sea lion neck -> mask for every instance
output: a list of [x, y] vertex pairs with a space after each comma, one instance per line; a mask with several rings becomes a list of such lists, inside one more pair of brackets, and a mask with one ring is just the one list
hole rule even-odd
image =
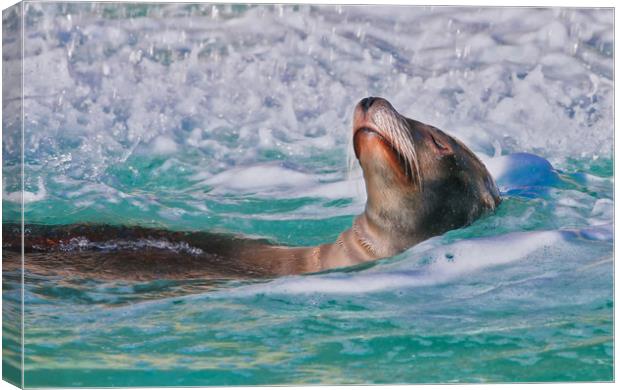
[[360, 231], [366, 232], [367, 237], [372, 237], [373, 242], [382, 243], [376, 245], [383, 256], [391, 256], [398, 253], [411, 246], [425, 239], [423, 232], [418, 231], [420, 227], [415, 223], [419, 218], [415, 209], [410, 206], [412, 201], [402, 194], [394, 195], [384, 198], [377, 198], [377, 194], [369, 195], [364, 212], [355, 219], [354, 224], [354, 229], [357, 225]]
[[364, 214], [366, 219], [370, 225], [377, 229], [391, 233], [393, 229], [402, 232], [410, 233], [414, 227], [410, 226], [415, 219], [416, 210], [410, 206], [415, 203], [415, 198], [419, 197], [417, 192], [403, 186], [396, 177], [390, 180], [390, 174], [378, 171], [365, 169], [363, 173], [367, 197]]
[[411, 242], [414, 235], [409, 231], [404, 231], [396, 226], [391, 224], [387, 219], [380, 218], [365, 211], [356, 218], [353, 224], [352, 229], [359, 241], [365, 243], [370, 253], [378, 257], [388, 257], [399, 253], [403, 250], [412, 245]]

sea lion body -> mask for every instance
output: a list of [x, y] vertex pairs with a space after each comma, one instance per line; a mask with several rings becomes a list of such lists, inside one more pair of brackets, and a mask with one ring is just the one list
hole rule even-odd
[[[328, 269], [350, 266], [395, 255], [429, 238], [469, 224], [485, 213], [494, 210], [501, 200], [494, 181], [482, 162], [462, 143], [438, 129], [400, 115], [385, 98], [364, 98], [356, 105], [353, 121], [353, 141], [355, 152], [363, 171], [367, 195], [365, 211], [355, 218], [352, 227], [341, 233], [335, 242], [312, 247], [283, 247], [265, 241], [201, 232], [175, 232], [139, 227], [106, 226], [102, 225], [28, 226], [24, 239], [25, 267], [37, 274], [81, 274], [88, 277], [107, 279], [167, 279], [276, 276], [316, 272]], [[21, 241], [19, 225], [4, 225], [3, 246], [8, 267], [17, 266]]]

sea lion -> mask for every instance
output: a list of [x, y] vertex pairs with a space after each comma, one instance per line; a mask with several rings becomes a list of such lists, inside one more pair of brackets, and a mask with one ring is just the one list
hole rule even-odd
[[[355, 154], [362, 168], [367, 194], [365, 211], [355, 219], [351, 228], [341, 233], [335, 242], [314, 247], [287, 247], [274, 245], [269, 242], [202, 232], [175, 232], [137, 227], [120, 227], [98, 225], [42, 226], [29, 225], [25, 237], [25, 267], [36, 273], [79, 273], [105, 279], [138, 279], [261, 276], [275, 276], [316, 272], [334, 268], [345, 267], [395, 255], [429, 238], [469, 224], [485, 213], [494, 210], [501, 201], [496, 184], [484, 165], [463, 143], [434, 127], [402, 116], [384, 98], [366, 97], [357, 104], [354, 111], [352, 135]], [[19, 227], [5, 225], [4, 248], [10, 252], [19, 248]]]

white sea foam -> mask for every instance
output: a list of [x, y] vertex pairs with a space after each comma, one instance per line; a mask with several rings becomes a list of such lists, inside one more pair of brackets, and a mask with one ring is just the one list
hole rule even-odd
[[563, 239], [561, 232], [553, 231], [514, 233], [496, 237], [464, 240], [448, 245], [433, 248], [422, 251], [418, 248], [414, 248], [416, 254], [404, 255], [408, 258], [414, 257], [424, 261], [427, 265], [410, 268], [415, 264], [410, 261], [390, 265], [364, 272], [352, 274], [334, 273], [323, 275], [281, 278], [267, 284], [239, 288], [232, 294], [253, 295], [258, 293], [269, 294], [305, 294], [310, 293], [353, 294], [412, 287], [420, 287], [444, 283], [482, 269], [524, 260], [534, 252], [553, 245]]
[[[250, 194], [262, 196], [290, 198], [311, 197], [330, 199], [356, 199], [361, 202], [365, 202], [365, 192], [363, 179], [359, 177], [334, 181], [334, 175], [319, 175], [301, 172], [297, 170], [283, 167], [278, 164], [269, 163], [240, 168], [236, 168], [222, 172], [200, 182], [197, 186], [198, 188], [206, 186], [212, 187], [211, 194]], [[198, 175], [194, 179], [202, 177]]]
[[[351, 198], [361, 202], [365, 202], [365, 191], [363, 178], [359, 175], [348, 179], [342, 179], [334, 181], [333, 175], [314, 175], [287, 168], [271, 163], [227, 170], [202, 181], [197, 187], [207, 186], [212, 187], [211, 193], [216, 194], [252, 194], [266, 196], [276, 196], [288, 198], [303, 197], [315, 197], [331, 199]], [[544, 158], [524, 152], [491, 158], [479, 153], [480, 157], [502, 191], [524, 187], [554, 185], [559, 179], [557, 173], [549, 162]], [[194, 179], [200, 179], [202, 175], [196, 175]]]
[[307, 186], [316, 184], [316, 179], [311, 175], [285, 168], [272, 164], [266, 165], [258, 165], [245, 168], [238, 168], [215, 175], [201, 183], [202, 185], [213, 186], [215, 193], [227, 191], [241, 192], [269, 191], [276, 189], [290, 189], [301, 186]]
[[175, 153], [178, 149], [177, 145], [170, 137], [164, 136], [157, 136], [152, 143], [152, 152], [159, 154], [171, 154]]
[[341, 153], [348, 142], [353, 104], [368, 94], [386, 96], [402, 114], [436, 125], [472, 144], [473, 149], [483, 150], [498, 142], [507, 152], [526, 151], [548, 156], [587, 155], [609, 155], [612, 143], [612, 12], [606, 10], [501, 9], [397, 7], [251, 7], [243, 12], [222, 11], [216, 19], [211, 8], [188, 11], [177, 5], [165, 6], [143, 18], [107, 18], [104, 4], [68, 8], [33, 2], [27, 6], [34, 16], [27, 28], [25, 67], [26, 154], [45, 165], [48, 157], [72, 151], [75, 157], [65, 168], [85, 177], [94, 177], [132, 152], [169, 154], [188, 149], [202, 158], [195, 171], [213, 174], [231, 167], [254, 164], [259, 154], [274, 151], [295, 162], [327, 151]]
[[[342, 273], [336, 272], [324, 275], [280, 278], [266, 284], [241, 287], [233, 291], [228, 291], [225, 295], [286, 294], [306, 294], [315, 293], [338, 294], [357, 294], [387, 290], [393, 291], [404, 288], [412, 288], [443, 284], [487, 268], [527, 261], [532, 255], [560, 246], [567, 240], [583, 239], [599, 241], [613, 241], [613, 226], [609, 224], [574, 230], [544, 231], [511, 233], [498, 236], [463, 240], [447, 245], [437, 246], [436, 242], [414, 247], [403, 255], [407, 260], [379, 266], [367, 271], [352, 273]], [[424, 263], [416, 266], [415, 259]]]
[[43, 200], [47, 197], [47, 191], [44, 184], [43, 178], [39, 177], [37, 180], [38, 186], [38, 190], [35, 192], [26, 190], [22, 192], [23, 191], [9, 192], [5, 191], [4, 179], [3, 182], [3, 199], [8, 201], [17, 203], [21, 203], [23, 198], [23, 203], [26, 204]]
[[59, 246], [60, 250], [69, 252], [73, 251], [92, 250], [114, 251], [119, 250], [134, 250], [138, 251], [147, 248], [161, 249], [176, 252], [185, 253], [191, 255], [199, 255], [203, 253], [202, 249], [194, 247], [185, 242], [169, 242], [168, 240], [146, 239], [142, 239], [130, 241], [121, 239], [98, 242], [89, 240], [84, 237], [75, 237], [66, 242], [62, 242]]
[[[46, 210], [35, 206], [42, 200], [51, 199], [93, 208], [114, 208], [118, 215], [131, 215], [132, 221], [202, 229], [216, 224], [220, 213], [231, 215], [230, 206], [221, 211], [209, 202], [235, 203], [228, 195], [266, 199], [321, 198], [312, 204], [285, 211], [289, 217], [310, 218], [314, 215], [355, 214], [364, 203], [365, 191], [360, 176], [347, 177], [346, 155], [351, 153], [351, 120], [354, 104], [367, 95], [386, 96], [403, 115], [437, 126], [461, 139], [484, 159], [502, 191], [539, 186], [557, 190], [555, 167], [562, 170], [573, 157], [585, 163], [610, 156], [612, 147], [613, 23], [611, 10], [388, 7], [262, 6], [235, 9], [223, 7], [215, 18], [211, 6], [188, 8], [181, 5], [148, 6], [145, 17], [127, 17], [121, 5], [92, 4], [61, 7], [44, 3], [29, 3], [25, 48], [25, 158], [43, 180], [41, 187], [29, 179], [26, 196], [38, 219], [47, 219]], [[590, 213], [597, 200], [591, 196], [566, 193], [547, 215], [563, 226], [609, 223], [614, 214], [602, 202]], [[585, 175], [573, 179], [611, 200], [610, 179]], [[530, 204], [512, 218], [534, 218], [538, 209]], [[6, 200], [18, 200], [14, 182], [3, 191]], [[18, 156], [17, 143], [5, 143], [5, 156]], [[5, 59], [9, 65], [19, 50], [8, 50]], [[334, 207], [320, 199], [345, 200]], [[273, 212], [272, 219], [284, 219], [284, 213]]]

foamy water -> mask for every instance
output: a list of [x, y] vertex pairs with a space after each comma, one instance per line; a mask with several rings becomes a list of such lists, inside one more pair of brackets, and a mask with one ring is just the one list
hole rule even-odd
[[[462, 140], [482, 159], [495, 178], [504, 198], [499, 210], [468, 227], [433, 238], [393, 258], [354, 268], [317, 274], [256, 281], [162, 281], [136, 283], [26, 278], [26, 386], [209, 385], [312, 383], [389, 383], [584, 380], [612, 379], [613, 130], [613, 14], [610, 10], [513, 8], [270, 6], [63, 4], [28, 3], [27, 8], [24, 106], [26, 192], [24, 196], [26, 223], [63, 224], [81, 222], [148, 225], [177, 230], [216, 230], [269, 238], [289, 245], [313, 245], [333, 240], [365, 206], [364, 185], [350, 148], [353, 105], [367, 95], [386, 97], [400, 113], [438, 127]], [[18, 148], [9, 135], [22, 124], [11, 113], [18, 102], [5, 98], [3, 202], [5, 223], [19, 220]], [[171, 244], [147, 241], [120, 245], [138, 248]], [[19, 290], [8, 282], [4, 298], [17, 299]], [[4, 64], [16, 61], [7, 42]], [[10, 346], [16, 329], [6, 328]]]

